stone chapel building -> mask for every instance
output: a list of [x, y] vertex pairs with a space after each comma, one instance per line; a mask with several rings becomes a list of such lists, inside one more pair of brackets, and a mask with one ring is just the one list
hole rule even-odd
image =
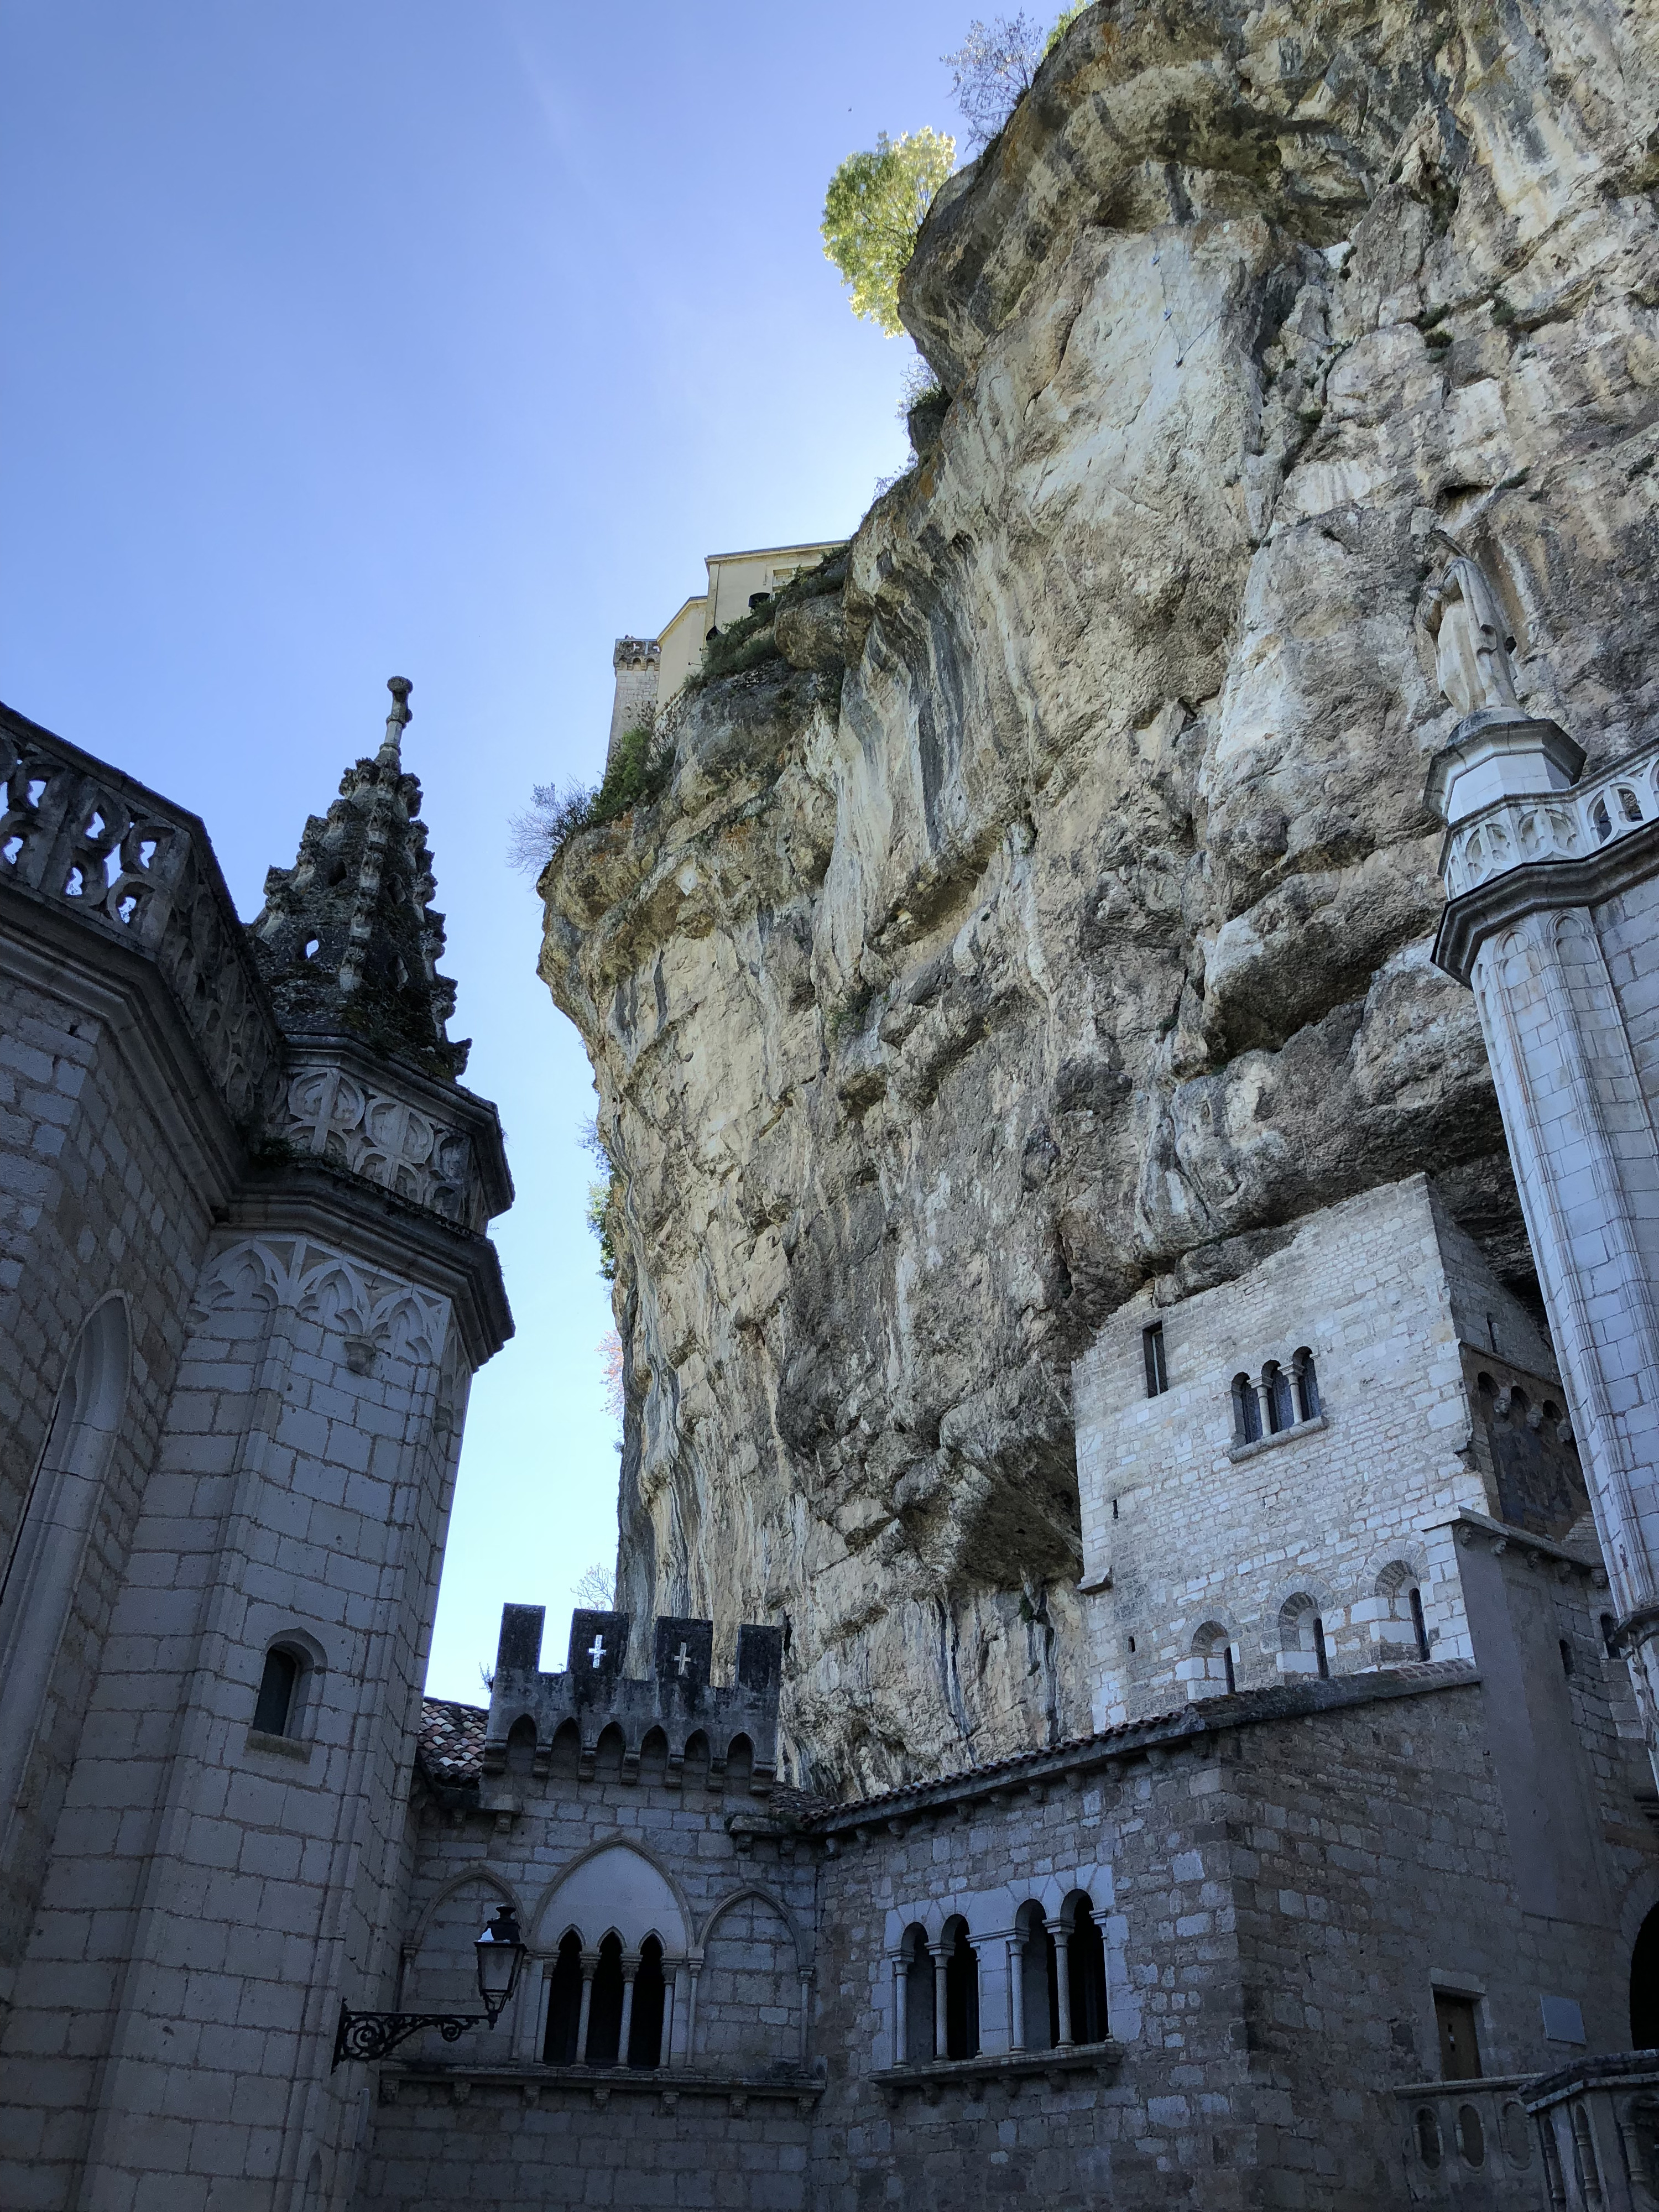
[[[1094, 1726], [1087, 1735], [849, 1802], [810, 1798], [778, 1778], [784, 1635], [776, 1626], [578, 1613], [562, 1667], [547, 1668], [541, 1607], [507, 1605], [488, 1712], [419, 1697], [468, 1381], [512, 1326], [484, 1225], [511, 1198], [494, 1110], [461, 1087], [418, 785], [401, 764], [409, 685], [397, 678], [384, 744], [354, 766], [245, 931], [195, 817], [15, 714], [0, 722], [0, 931], [3, 931], [0, 1679], [0, 2204], [57, 2212], [351, 2212], [708, 2204], [758, 2212], [1103, 2203], [1127, 2208], [1650, 2208], [1659, 2203], [1659, 1802], [1654, 1765], [1659, 1537], [1654, 1435], [1659, 745], [1586, 784], [1571, 738], [1476, 687], [1433, 771], [1449, 896], [1436, 957], [1478, 994], [1551, 1322], [1547, 1338], [1418, 1175], [1291, 1223], [1243, 1277], [1121, 1310], [1073, 1374]], [[504, 1906], [523, 1932], [524, 1965], [498, 2026], [471, 2025], [477, 1935]], [[395, 2015], [377, 2062], [351, 2057], [342, 2009]], [[1480, 623], [1480, 578], [1446, 573], [1441, 627]]]

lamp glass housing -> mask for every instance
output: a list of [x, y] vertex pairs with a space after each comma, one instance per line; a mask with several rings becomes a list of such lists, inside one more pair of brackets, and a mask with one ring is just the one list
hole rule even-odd
[[476, 1941], [477, 1984], [492, 2026], [512, 1997], [526, 1951], [512, 1907], [504, 1905]]

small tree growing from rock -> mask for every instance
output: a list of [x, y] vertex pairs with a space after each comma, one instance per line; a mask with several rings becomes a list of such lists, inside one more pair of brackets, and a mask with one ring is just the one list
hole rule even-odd
[[834, 173], [828, 189], [822, 227], [825, 253], [851, 289], [853, 313], [874, 322], [888, 335], [897, 335], [902, 328], [897, 308], [897, 283], [913, 252], [920, 227], [935, 195], [951, 173], [955, 156], [955, 140], [926, 127], [893, 140], [880, 133], [874, 150], [852, 154]]

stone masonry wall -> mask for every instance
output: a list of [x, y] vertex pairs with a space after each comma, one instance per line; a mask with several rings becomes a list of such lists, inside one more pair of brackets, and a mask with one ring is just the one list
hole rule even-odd
[[[0, 2140], [0, 2203], [51, 2209], [83, 2201], [127, 2212], [162, 2187], [176, 2212], [264, 2212], [306, 2176], [326, 2203], [350, 2144], [357, 2083], [327, 2071], [334, 2001], [378, 1994], [374, 1932], [390, 1916], [381, 1886], [394, 1870], [407, 1739], [434, 1559], [458, 1445], [454, 1385], [448, 1306], [300, 1235], [262, 1240], [222, 1236], [186, 1307], [190, 1335], [131, 1540], [9, 2026]], [[265, 1651], [278, 1638], [308, 1655], [300, 1718], [281, 1740], [251, 1728]]]
[[[10, 961], [0, 979], [0, 1341], [8, 1351], [0, 1376], [0, 1559], [9, 1557], [72, 1352], [88, 1315], [111, 1294], [124, 1297], [133, 1344], [126, 1409], [16, 1809], [6, 1832], [0, 1875], [0, 2017], [9, 2000], [139, 1504], [184, 1340], [185, 1308], [210, 1229], [213, 1190], [204, 1185], [199, 1161], [179, 1156], [178, 1114], [151, 1096], [132, 1057], [132, 1038], [109, 1018], [70, 992], [56, 993], [22, 980]], [[41, 2096], [13, 2146], [46, 2153], [64, 2124], [54, 2097]], [[77, 1988], [77, 2002], [94, 2005], [105, 1986], [95, 1975]]]
[[[1436, 1981], [1475, 1992], [1487, 2075], [1538, 2070], [1568, 2055], [1543, 2038], [1540, 1995], [1577, 1998], [1592, 2049], [1623, 2044], [1629, 1912], [1652, 1896], [1659, 1863], [1652, 1841], [1604, 1830], [1590, 1845], [1609, 1904], [1597, 1925], [1523, 1913], [1490, 1759], [1486, 1693], [1459, 1669], [1404, 1675], [1277, 1693], [1326, 1707], [1221, 1731], [1176, 1751], [1127, 1749], [1056, 1786], [990, 1792], [990, 1777], [969, 1783], [976, 1801], [915, 1813], [899, 1798], [873, 1808], [820, 1874], [822, 1997], [816, 2039], [830, 2069], [814, 2145], [815, 2212], [851, 2212], [898, 2201], [919, 2212], [986, 2212], [1036, 2198], [1058, 2206], [1307, 2208], [1307, 2212], [1392, 2212], [1410, 2203], [1398, 2088], [1439, 2075], [1433, 2002]], [[1012, 2082], [968, 2067], [931, 2069], [883, 2101], [874, 2078], [890, 2062], [888, 1930], [965, 1908], [976, 1939], [1007, 1923], [1007, 1898], [1062, 1887], [1082, 1867], [1107, 1869], [1121, 1961], [1112, 1977], [1110, 2034], [1123, 2045], [1121, 2068]], [[1456, 2200], [1509, 2211], [1533, 2201], [1493, 2144], [1490, 2192]]]
[[[1330, 1667], [1339, 1673], [1415, 1655], [1404, 1591], [1378, 1593], [1379, 1576], [1398, 1561], [1420, 1589], [1433, 1656], [1471, 1656], [1454, 1555], [1425, 1533], [1462, 1505], [1492, 1515], [1498, 1504], [1468, 1450], [1473, 1420], [1459, 1352], [1460, 1328], [1490, 1334], [1528, 1373], [1554, 1373], [1547, 1344], [1419, 1176], [1380, 1188], [1313, 1216], [1245, 1274], [1169, 1305], [1140, 1297], [1112, 1321], [1073, 1369], [1088, 1598], [1100, 1724], [1224, 1687], [1218, 1666], [1194, 1654], [1194, 1636], [1210, 1623], [1225, 1629], [1240, 1688], [1317, 1667], [1310, 1633], [1286, 1650], [1280, 1608], [1304, 1593], [1322, 1620]], [[1316, 1354], [1320, 1418], [1238, 1451], [1231, 1381], [1276, 1359], [1287, 1370], [1302, 1346]], [[1148, 1395], [1142, 1330], [1161, 1323], [1169, 1389]]]
[[[805, 2212], [811, 2102], [801, 2066], [803, 1980], [814, 1970], [815, 1877], [811, 1850], [773, 1828], [763, 1806], [743, 1790], [647, 1778], [630, 1783], [602, 1770], [591, 1781], [510, 1774], [485, 1787], [486, 1804], [469, 1807], [452, 1792], [419, 1793], [410, 1845], [415, 1873], [405, 1933], [401, 2002], [413, 2008], [469, 2004], [472, 1936], [500, 1901], [514, 1903], [532, 1954], [512, 2012], [492, 2034], [478, 2030], [451, 2046], [430, 2032], [386, 2067], [358, 2212], [458, 2212], [486, 2200], [504, 2212], [562, 2212], [566, 2206], [716, 2206], [740, 2212]], [[698, 1966], [695, 2041], [684, 2049], [688, 1995], [682, 1974], [673, 2008], [673, 2060], [644, 2082], [631, 2083], [624, 2069], [585, 2076], [540, 2064], [548, 2010], [544, 1974], [571, 1924], [592, 1948], [612, 1926], [633, 1945], [651, 1927], [662, 1936], [671, 1964], [680, 1945]]]

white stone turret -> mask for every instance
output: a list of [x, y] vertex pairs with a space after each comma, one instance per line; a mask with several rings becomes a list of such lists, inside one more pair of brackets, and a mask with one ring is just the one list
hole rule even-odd
[[1441, 865], [1449, 901], [1433, 951], [1437, 963], [1474, 990], [1540, 1281], [1569, 1394], [1618, 1615], [1617, 1635], [1632, 1668], [1656, 1775], [1659, 1775], [1659, 745], [1644, 749], [1588, 785], [1579, 783], [1583, 754], [1556, 725], [1497, 699], [1468, 714], [1431, 765], [1426, 798], [1449, 825]]

